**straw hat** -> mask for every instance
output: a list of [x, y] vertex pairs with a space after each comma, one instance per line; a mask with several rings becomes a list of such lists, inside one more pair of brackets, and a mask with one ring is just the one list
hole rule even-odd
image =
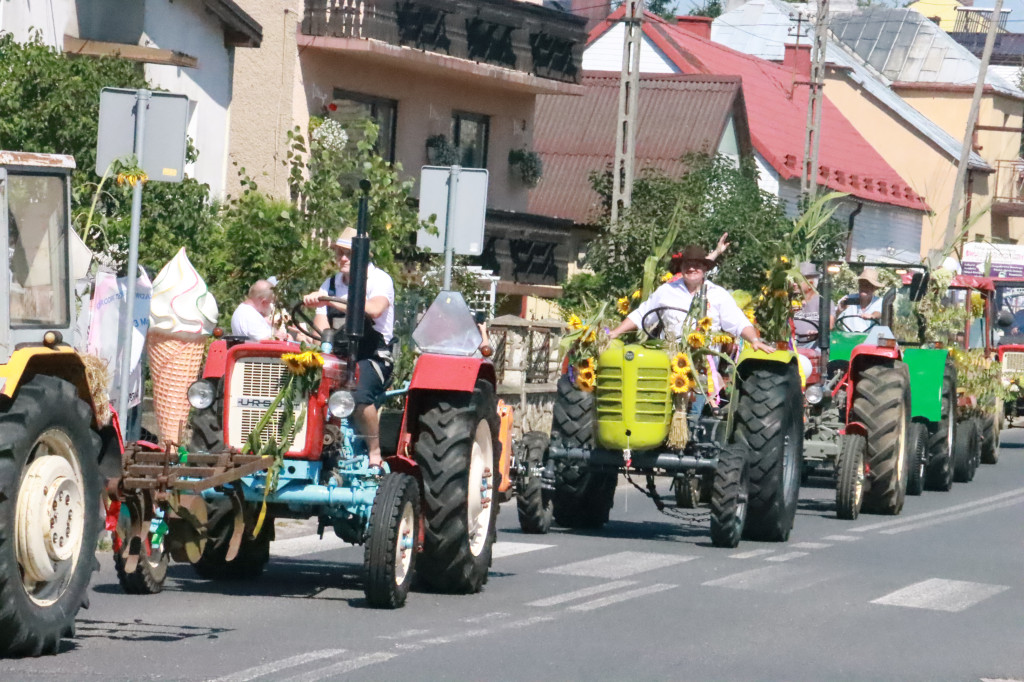
[[865, 267], [858, 278], [858, 283], [864, 281], [870, 284], [876, 288], [881, 288], [882, 284], [879, 278], [877, 269], [871, 267]]
[[346, 227], [337, 239], [331, 246], [332, 249], [337, 249], [339, 248], [351, 251], [352, 247], [352, 240], [357, 236], [357, 232], [354, 228]]

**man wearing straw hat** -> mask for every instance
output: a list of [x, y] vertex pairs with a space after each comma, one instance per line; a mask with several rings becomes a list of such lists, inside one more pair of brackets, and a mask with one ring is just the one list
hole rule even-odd
[[[357, 351], [358, 382], [354, 395], [356, 406], [352, 416], [357, 433], [366, 440], [371, 466], [380, 466], [381, 454], [378, 435], [378, 419], [377, 404], [382, 402], [393, 371], [393, 361], [389, 348], [393, 336], [394, 320], [394, 286], [392, 278], [385, 272], [368, 262], [367, 271], [364, 332]], [[320, 289], [304, 296], [304, 305], [317, 308], [313, 325], [319, 330], [339, 327], [347, 309], [346, 303], [332, 302], [323, 303], [319, 300], [324, 296], [347, 298], [352, 249], [352, 239], [358, 234], [354, 228], [346, 228], [331, 247], [340, 271], [325, 281]]]
[[836, 325], [839, 330], [861, 333], [866, 332], [880, 320], [882, 311], [882, 299], [874, 294], [882, 286], [876, 269], [872, 267], [865, 267], [858, 279], [858, 293], [845, 297], [839, 304], [836, 316]]

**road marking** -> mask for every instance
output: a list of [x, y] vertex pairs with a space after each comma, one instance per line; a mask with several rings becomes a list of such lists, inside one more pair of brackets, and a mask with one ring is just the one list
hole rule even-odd
[[627, 551], [541, 570], [540, 573], [557, 574], [612, 579], [620, 579], [640, 573], [694, 560], [695, 556], [661, 554]]
[[615, 594], [591, 601], [569, 607], [566, 611], [581, 612], [590, 611], [602, 607], [647, 595], [652, 594], [674, 588], [677, 585], [663, 584], [654, 584], [648, 586]]
[[952, 612], [959, 612], [1008, 589], [1008, 586], [962, 581], [932, 578], [895, 591], [872, 601], [876, 604]]
[[765, 566], [718, 578], [702, 583], [703, 586], [708, 586], [773, 593], [788, 594], [837, 577], [838, 574], [827, 574], [810, 567], [787, 566]]
[[1001, 494], [929, 512], [911, 515], [894, 520], [881, 522], [853, 528], [848, 532], [859, 533], [906, 524], [924, 519], [931, 519], [968, 509], [979, 507], [1012, 497], [1024, 495], [1024, 488], [1019, 488]]
[[484, 636], [505, 630], [519, 629], [540, 623], [554, 620], [555, 616], [536, 616], [519, 620], [500, 623], [488, 628], [476, 628], [472, 630], [459, 632], [421, 640], [416, 644], [430, 646], [463, 641], [470, 638]]
[[629, 586], [636, 584], [635, 581], [631, 581], [622, 580], [597, 585], [570, 592], [557, 595], [527, 603], [526, 606], [541, 607], [547, 607], [583, 598]]
[[783, 562], [809, 555], [807, 552], [802, 552], [796, 551], [780, 555], [767, 558], [766, 561], [775, 562]]
[[833, 545], [829, 543], [811, 542], [798, 542], [787, 546], [791, 549], [798, 550], [808, 549], [812, 550], [828, 548]]
[[279, 541], [272, 542], [270, 546], [270, 553], [272, 557], [286, 558], [318, 553], [351, 547], [352, 545], [333, 535], [325, 535], [323, 539], [316, 535], [307, 535]]
[[736, 559], [746, 559], [753, 558], [770, 554], [774, 554], [775, 550], [769, 549], [755, 549], [757, 550], [752, 550], [736, 553], [729, 555], [729, 558]]
[[483, 622], [489, 620], [494, 620], [509, 616], [508, 612], [491, 612], [481, 615], [462, 619], [462, 622], [467, 623]]
[[245, 682], [276, 673], [286, 669], [303, 665], [326, 658], [334, 657], [345, 653], [346, 649], [329, 649], [304, 653], [269, 663], [256, 666], [213, 680], [212, 682]]
[[929, 526], [948, 521], [960, 519], [996, 510], [1000, 508], [1012, 506], [1024, 502], [1024, 497], [1023, 497], [1000, 502], [986, 507], [964, 511], [954, 514], [921, 521], [901, 526], [887, 530], [880, 531], [881, 534], [895, 534], [920, 528]]
[[830, 535], [823, 538], [825, 540], [839, 542], [850, 542], [859, 540], [861, 538], [857, 536], [839, 535]]
[[518, 542], [506, 542], [502, 541], [493, 545], [492, 550], [492, 557], [496, 559], [549, 548], [554, 547], [554, 545], [548, 544]]
[[378, 639], [391, 640], [404, 640], [412, 637], [429, 633], [429, 630], [419, 629], [408, 629], [400, 632], [377, 636]]
[[288, 678], [281, 682], [313, 682], [342, 675], [367, 666], [388, 661], [400, 655], [396, 653], [379, 652], [360, 656], [356, 658], [330, 664], [327, 666]]

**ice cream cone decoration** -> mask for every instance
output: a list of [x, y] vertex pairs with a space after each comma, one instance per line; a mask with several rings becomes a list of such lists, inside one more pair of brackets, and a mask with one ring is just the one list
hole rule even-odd
[[197, 378], [202, 364], [207, 338], [212, 331], [217, 319], [217, 305], [202, 279], [190, 263], [183, 247], [159, 273], [153, 283], [149, 331], [147, 335], [147, 347], [150, 370], [153, 382], [154, 403], [161, 443], [179, 443], [188, 419], [190, 407], [187, 397], [188, 388]]

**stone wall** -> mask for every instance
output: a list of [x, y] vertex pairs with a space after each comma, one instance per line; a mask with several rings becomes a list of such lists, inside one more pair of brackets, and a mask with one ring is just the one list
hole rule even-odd
[[559, 320], [530, 321], [514, 316], [504, 316], [493, 319], [487, 327], [495, 353], [493, 357], [499, 384], [498, 396], [515, 408], [514, 438], [534, 430], [550, 433], [552, 411], [560, 369], [561, 354], [558, 345], [565, 325]]

